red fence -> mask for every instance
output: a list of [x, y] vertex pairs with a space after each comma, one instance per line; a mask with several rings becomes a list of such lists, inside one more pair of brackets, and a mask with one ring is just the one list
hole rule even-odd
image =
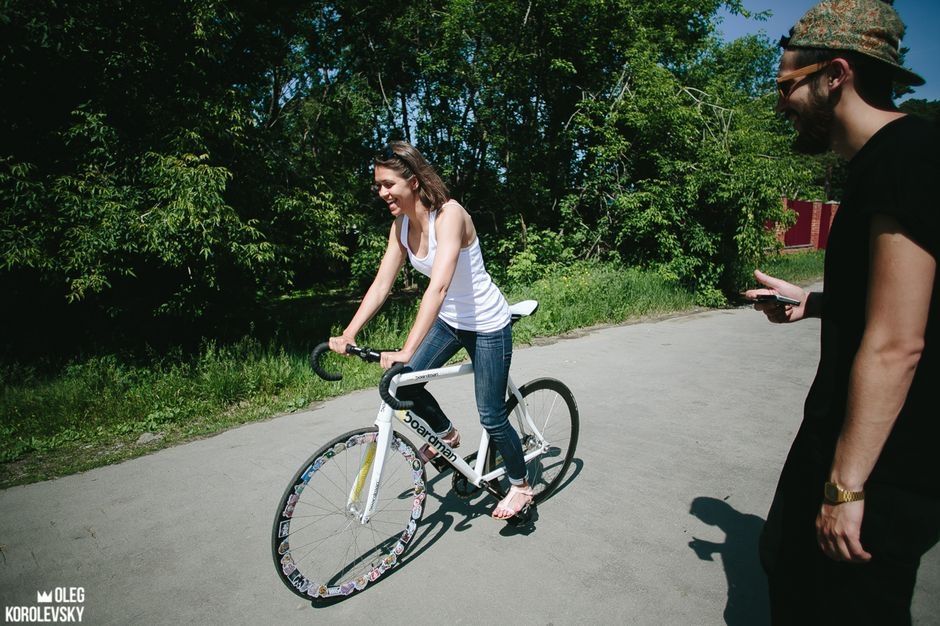
[[787, 230], [784, 235], [784, 243], [785, 247], [811, 246], [812, 240], [813, 202], [796, 200], [790, 200], [787, 204], [788, 208], [797, 213], [797, 218], [796, 223]]
[[818, 243], [817, 247], [820, 249], [826, 249], [829, 234], [832, 222], [839, 207], [839, 203], [833, 202], [822, 203], [820, 218], [818, 222]]
[[777, 227], [777, 237], [784, 245], [784, 251], [804, 249], [826, 249], [830, 227], [839, 207], [839, 203], [829, 202], [792, 200], [783, 198], [784, 206], [797, 214], [796, 223], [786, 230]]

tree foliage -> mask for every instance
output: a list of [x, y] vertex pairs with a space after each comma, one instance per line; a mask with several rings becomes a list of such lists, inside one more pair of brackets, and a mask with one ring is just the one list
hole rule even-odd
[[933, 123], [940, 126], [940, 101], [935, 100], [916, 99], [912, 98], [903, 102], [900, 106], [900, 110], [912, 115], [916, 115], [933, 122]]
[[[812, 184], [813, 172], [789, 154], [789, 133], [772, 114], [771, 91], [776, 52], [767, 40], [751, 38], [723, 45], [714, 38], [715, 13], [722, 5], [743, 12], [739, 0], [526, 0], [311, 1], [193, 0], [177, 3], [118, 0], [12, 0], [0, 6], [0, 83], [9, 95], [0, 106], [0, 122], [9, 134], [0, 149], [0, 283], [9, 296], [50, 307], [60, 321], [81, 312], [133, 328], [140, 320], [217, 321], [287, 289], [349, 279], [368, 280], [387, 235], [388, 218], [368, 192], [371, 154], [393, 137], [413, 141], [430, 158], [474, 217], [492, 270], [501, 281], [534, 281], [555, 265], [596, 258], [650, 266], [696, 289], [702, 302], [719, 303], [772, 242], [764, 222], [782, 219], [779, 197]], [[25, 307], [17, 324], [39, 320]]]

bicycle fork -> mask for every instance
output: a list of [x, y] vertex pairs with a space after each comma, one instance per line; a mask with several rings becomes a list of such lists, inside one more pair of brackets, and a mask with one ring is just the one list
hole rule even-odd
[[[385, 462], [388, 456], [393, 432], [391, 424], [392, 409], [384, 404], [376, 422], [378, 431], [375, 442], [370, 443], [362, 460], [355, 480], [350, 490], [346, 507], [346, 513], [362, 524], [368, 523], [369, 519], [375, 511]], [[368, 482], [368, 491], [364, 506], [362, 506], [362, 493], [371, 472], [371, 478]]]
[[373, 465], [377, 443], [374, 441], [368, 444], [365, 457], [362, 462], [347, 503], [347, 511], [351, 513], [357, 513], [356, 506], [360, 499], [363, 486], [368, 475]]

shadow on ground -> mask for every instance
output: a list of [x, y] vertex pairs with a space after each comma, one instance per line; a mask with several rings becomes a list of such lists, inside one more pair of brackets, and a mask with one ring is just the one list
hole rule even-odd
[[[489, 517], [496, 502], [485, 490], [479, 489], [468, 497], [459, 497], [450, 484], [453, 477], [453, 468], [448, 468], [426, 481], [428, 497], [438, 500], [440, 504], [434, 513], [423, 518], [418, 526], [419, 530], [411, 541], [410, 548], [400, 560], [398, 566], [388, 572], [380, 579], [370, 584], [366, 590], [375, 587], [399, 572], [411, 562], [416, 560], [450, 531], [459, 532], [468, 530], [476, 519]], [[508, 520], [498, 533], [505, 537], [528, 535], [535, 532], [539, 515], [537, 507], [532, 507], [530, 514], [525, 520]], [[566, 477], [547, 497], [546, 501], [555, 496], [573, 482], [583, 469], [584, 463], [580, 458], [573, 458]], [[326, 609], [360, 594], [356, 593], [349, 596], [312, 600], [311, 605], [316, 609]]]
[[759, 563], [758, 550], [758, 540], [764, 520], [758, 516], [741, 513], [722, 500], [709, 497], [697, 497], [691, 504], [690, 513], [706, 524], [717, 527], [725, 533], [725, 543], [711, 542], [693, 537], [689, 544], [699, 558], [706, 561], [713, 561], [716, 554], [720, 556], [725, 572], [728, 590], [724, 616], [726, 624], [730, 626], [748, 626], [769, 624], [769, 602], [765, 575]]

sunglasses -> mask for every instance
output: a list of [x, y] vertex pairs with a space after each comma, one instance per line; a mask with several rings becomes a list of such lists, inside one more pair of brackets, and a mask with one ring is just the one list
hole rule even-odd
[[782, 75], [776, 79], [777, 88], [780, 98], [784, 100], [788, 99], [797, 85], [805, 79], [827, 67], [832, 62], [828, 61], [824, 61], [793, 70]]

